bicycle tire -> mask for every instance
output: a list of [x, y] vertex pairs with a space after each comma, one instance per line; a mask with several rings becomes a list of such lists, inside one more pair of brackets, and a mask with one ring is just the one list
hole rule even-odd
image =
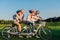
[[40, 28], [38, 32], [38, 34], [41, 38], [41, 39], [45, 40], [49, 40], [52, 36], [52, 34], [51, 29], [47, 28]]
[[[10, 40], [12, 37], [14, 35], [10, 35], [8, 32], [7, 34], [7, 31], [10, 30], [10, 26], [5, 26], [2, 30], [2, 37], [7, 40]], [[10, 37], [8, 36], [12, 36]]]

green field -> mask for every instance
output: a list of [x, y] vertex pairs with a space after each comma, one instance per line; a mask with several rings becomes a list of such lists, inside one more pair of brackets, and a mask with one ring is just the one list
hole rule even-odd
[[[60, 22], [47, 22], [46, 27], [49, 27], [52, 31], [53, 35], [51, 39], [49, 40], [60, 40]], [[16, 37], [13, 39], [11, 40], [43, 40], [39, 38], [40, 39], [34, 38], [36, 37], [28, 38], [22, 38]], [[0, 24], [0, 40], [6, 40], [4, 39], [3, 39], [1, 35], [1, 31], [4, 26], [11, 26], [11, 24]], [[20, 24], [23, 26], [25, 24]]]

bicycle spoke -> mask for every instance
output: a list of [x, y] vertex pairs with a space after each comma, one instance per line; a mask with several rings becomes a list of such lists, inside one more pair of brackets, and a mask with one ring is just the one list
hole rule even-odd
[[47, 28], [41, 28], [39, 31], [39, 36], [43, 39], [47, 39], [51, 38], [52, 34], [51, 30]]

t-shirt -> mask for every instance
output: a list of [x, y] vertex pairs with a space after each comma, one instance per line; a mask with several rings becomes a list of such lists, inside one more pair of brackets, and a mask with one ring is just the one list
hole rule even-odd
[[13, 20], [15, 20], [19, 22], [20, 22], [20, 19], [19, 18], [22, 18], [23, 19], [24, 18], [24, 14], [20, 16], [19, 17], [18, 19], [17, 16], [17, 14], [16, 14], [14, 15], [13, 16]]

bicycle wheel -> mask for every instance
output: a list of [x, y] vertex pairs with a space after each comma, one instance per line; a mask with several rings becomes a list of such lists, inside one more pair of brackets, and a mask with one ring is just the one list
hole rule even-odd
[[48, 28], [40, 28], [38, 32], [38, 35], [44, 40], [48, 40], [52, 37], [52, 33], [50, 29]]
[[13, 37], [10, 36], [13, 36], [9, 34], [8, 31], [9, 29], [10, 31], [10, 27], [8, 26], [7, 26], [3, 28], [2, 31], [2, 37], [7, 40], [8, 40]]

